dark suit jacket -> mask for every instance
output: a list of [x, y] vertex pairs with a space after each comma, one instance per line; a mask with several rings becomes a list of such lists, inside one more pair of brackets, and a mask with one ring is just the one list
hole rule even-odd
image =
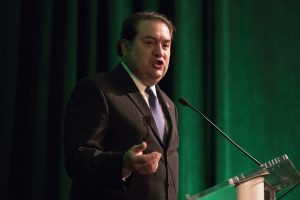
[[[65, 115], [65, 154], [67, 174], [72, 178], [72, 186], [70, 196], [70, 200], [99, 200], [103, 199], [108, 200], [120, 199], [129, 200], [176, 200], [178, 192], [178, 151], [177, 112], [173, 102], [156, 86], [158, 97], [162, 105], [167, 121], [167, 132], [169, 139], [165, 148], [159, 138], [157, 129], [149, 108], [133, 81], [123, 67], [119, 64], [113, 71], [96, 74], [95, 76], [84, 79], [78, 83], [71, 96]], [[125, 181], [122, 180], [122, 167], [124, 152], [134, 145], [141, 143], [142, 141], [146, 141], [148, 145], [147, 150], [143, 153], [149, 153], [156, 150], [162, 154], [157, 171], [153, 174], [145, 175], [134, 173]]]

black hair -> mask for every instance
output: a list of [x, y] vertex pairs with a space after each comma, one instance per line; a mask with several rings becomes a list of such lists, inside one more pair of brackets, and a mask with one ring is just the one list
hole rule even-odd
[[168, 28], [171, 34], [171, 39], [173, 39], [173, 34], [175, 31], [175, 27], [171, 21], [164, 15], [156, 12], [142, 11], [144, 12], [138, 12], [131, 15], [126, 19], [124, 21], [122, 25], [122, 29], [120, 35], [120, 37], [117, 48], [117, 52], [119, 56], [122, 56], [121, 43], [122, 40], [125, 39], [131, 43], [134, 39], [137, 33], [137, 26], [138, 22], [144, 20], [148, 20], [159, 21], [167, 25]]

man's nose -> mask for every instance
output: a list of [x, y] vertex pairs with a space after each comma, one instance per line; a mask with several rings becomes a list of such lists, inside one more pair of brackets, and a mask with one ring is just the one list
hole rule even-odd
[[159, 44], [157, 44], [153, 50], [153, 52], [154, 56], [161, 57], [163, 56], [163, 50], [161, 45]]

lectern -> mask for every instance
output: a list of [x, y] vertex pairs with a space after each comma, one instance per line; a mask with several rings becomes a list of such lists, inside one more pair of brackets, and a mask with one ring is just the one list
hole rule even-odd
[[263, 164], [249, 172], [238, 175], [222, 183], [192, 196], [186, 193], [186, 199], [189, 200], [276, 200], [276, 193], [287, 189], [294, 186], [300, 182], [300, 175], [299, 173], [293, 164], [289, 159], [287, 155], [283, 155]]

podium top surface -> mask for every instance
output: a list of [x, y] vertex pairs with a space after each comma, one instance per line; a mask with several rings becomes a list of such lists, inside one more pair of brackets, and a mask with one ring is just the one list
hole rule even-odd
[[263, 164], [260, 167], [264, 169], [268, 170], [269, 174], [265, 177], [265, 181], [272, 190], [276, 191], [276, 192], [286, 188], [287, 187], [297, 184], [300, 182], [300, 175], [299, 173], [293, 164], [289, 159], [287, 155], [286, 154], [281, 156]]
[[298, 184], [300, 181], [300, 175], [299, 173], [293, 164], [289, 159], [287, 154], [280, 156], [260, 165], [260, 166], [249, 172], [238, 175], [233, 177], [222, 183], [201, 192], [192, 196], [188, 194], [186, 195], [186, 199], [191, 200], [195, 200], [201, 197], [205, 199], [206, 196], [210, 196], [214, 195], [219, 192], [227, 190], [227, 192], [236, 186], [242, 183], [255, 178], [263, 176], [265, 180], [265, 184], [273, 191], [278, 192], [291, 186]]
[[262, 164], [257, 168], [249, 172], [245, 173], [243, 173], [228, 180], [230, 184], [237, 185], [251, 179], [255, 178], [259, 176], [264, 176], [265, 180], [265, 183], [274, 191], [279, 191], [288, 187], [292, 185], [294, 185], [300, 182], [300, 175], [299, 173], [293, 164], [289, 159], [287, 155], [286, 154], [279, 157], [273, 159], [267, 162]]

